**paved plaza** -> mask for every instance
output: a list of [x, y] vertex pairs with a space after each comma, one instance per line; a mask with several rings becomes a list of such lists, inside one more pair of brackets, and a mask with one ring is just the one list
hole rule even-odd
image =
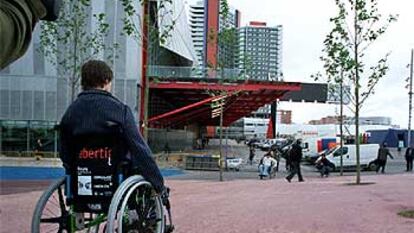
[[[305, 182], [298, 184], [296, 176], [290, 184], [284, 178], [287, 174], [284, 168], [284, 160], [280, 165], [280, 170], [272, 180], [258, 180], [257, 163], [251, 165], [245, 164], [240, 172], [230, 171], [223, 172], [224, 182], [218, 182], [218, 171], [186, 171], [181, 175], [166, 177], [166, 184], [172, 188], [171, 200], [173, 205], [173, 216], [178, 233], [215, 233], [224, 232], [271, 233], [288, 232], [309, 233], [338, 232], [355, 233], [376, 232], [409, 233], [414, 229], [414, 219], [406, 219], [396, 215], [400, 211], [414, 208], [414, 173], [404, 172], [403, 154], [393, 150], [396, 160], [389, 160], [386, 174], [375, 174], [375, 172], [362, 172], [362, 182], [370, 184], [357, 186], [348, 184], [355, 182], [355, 172], [346, 172], [342, 177], [333, 172], [329, 178], [320, 178], [313, 166], [302, 165]], [[0, 180], [0, 216], [1, 222], [0, 233], [19, 232], [29, 232], [31, 217], [36, 202], [51, 180], [39, 180], [35, 178], [24, 180]], [[2, 166], [60, 167], [60, 162], [53, 160], [15, 159], [2, 157], [1, 162]], [[241, 144], [232, 144], [228, 149], [229, 156], [247, 158], [247, 147]], [[212, 154], [216, 150], [215, 145], [211, 145], [211, 150], [205, 153]], [[258, 151], [256, 161], [260, 158], [263, 152]]]
[[[377, 232], [408, 233], [414, 229], [414, 219], [406, 219], [396, 215], [400, 210], [414, 209], [414, 174], [408, 174], [363, 176], [361, 181], [374, 184], [356, 186], [348, 184], [354, 182], [355, 178], [351, 176], [323, 178], [312, 177], [301, 183], [296, 182], [288, 183], [282, 179], [265, 180], [243, 179], [221, 182], [216, 181], [184, 180], [167, 180], [167, 184], [172, 188], [172, 194], [173, 216], [178, 233], [201, 233], [236, 232], [266, 233], [287, 232], [310, 233], [335, 232]], [[20, 232], [29, 232], [30, 222], [34, 206], [41, 193], [36, 187], [36, 181], [19, 184], [22, 186], [27, 186], [37, 191], [23, 191], [18, 189], [14, 192], [2, 195], [0, 201], [1, 233]], [[38, 187], [47, 185], [44, 181], [38, 183]]]

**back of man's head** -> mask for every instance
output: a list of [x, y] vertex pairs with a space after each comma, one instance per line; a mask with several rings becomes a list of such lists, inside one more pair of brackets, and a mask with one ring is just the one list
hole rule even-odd
[[81, 85], [84, 90], [96, 88], [101, 88], [105, 86], [107, 84], [112, 81], [113, 77], [113, 73], [111, 69], [104, 61], [96, 60], [90, 60], [83, 64], [83, 65], [81, 69]]

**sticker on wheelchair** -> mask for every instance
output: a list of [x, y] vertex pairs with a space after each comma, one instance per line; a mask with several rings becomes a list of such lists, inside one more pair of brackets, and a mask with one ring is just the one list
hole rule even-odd
[[92, 194], [92, 177], [90, 176], [78, 176], [78, 195], [89, 196], [93, 195]]
[[[85, 147], [80, 150], [77, 161], [78, 191], [78, 195], [87, 196], [85, 195], [102, 196], [111, 196], [113, 193], [113, 167], [111, 161], [112, 153], [112, 149], [109, 147]], [[84, 185], [83, 180], [85, 180], [85, 184]]]

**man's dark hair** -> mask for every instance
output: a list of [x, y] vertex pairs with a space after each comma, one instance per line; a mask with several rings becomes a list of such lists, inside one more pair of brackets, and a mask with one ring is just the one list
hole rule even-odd
[[98, 87], [102, 87], [113, 79], [113, 73], [111, 69], [104, 61], [96, 60], [90, 60], [83, 64], [83, 65], [81, 69], [81, 85], [83, 89], [90, 89]]

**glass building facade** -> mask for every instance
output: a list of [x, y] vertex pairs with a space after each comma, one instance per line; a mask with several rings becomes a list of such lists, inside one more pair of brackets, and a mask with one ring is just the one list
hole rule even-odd
[[[24, 56], [0, 72], [0, 120], [28, 120], [51, 121], [59, 121], [65, 110], [71, 102], [71, 83], [68, 77], [65, 77], [67, 72], [62, 71], [63, 68], [55, 64], [57, 60], [50, 57], [46, 57], [42, 52], [40, 42], [40, 25], [37, 25], [33, 35], [32, 43]], [[123, 26], [122, 18], [124, 17], [124, 12], [120, 1], [104, 1], [94, 0], [88, 10], [88, 14], [91, 15], [101, 12], [105, 12], [110, 29], [108, 34], [105, 38], [105, 44], [109, 45], [115, 43], [120, 44], [117, 53], [118, 57], [114, 61], [113, 69], [114, 71], [113, 94], [121, 100], [128, 104], [136, 113], [139, 108], [137, 99], [138, 93], [138, 88], [141, 78], [141, 49], [135, 41], [131, 38], [121, 35], [120, 31]], [[110, 51], [104, 51], [96, 59], [104, 59]], [[93, 27], [93, 21], [87, 24], [87, 30], [91, 31]], [[80, 91], [77, 87], [76, 94]], [[94, 19], [89, 17], [91, 21]]]
[[[46, 57], [42, 50], [40, 41], [41, 35], [41, 26], [37, 25], [33, 34], [31, 43], [24, 56], [7, 67], [0, 71], [0, 151], [16, 150], [23, 151], [33, 150], [34, 143], [39, 139], [54, 145], [46, 150], [58, 147], [58, 139], [54, 139], [55, 135], [53, 127], [59, 121], [72, 100], [71, 82], [63, 68], [57, 63], [59, 54], [54, 57]], [[103, 0], [91, 0], [91, 5], [87, 9], [88, 21], [84, 30], [89, 33], [97, 26], [93, 14], [105, 13], [110, 30], [104, 40], [105, 45], [118, 44], [117, 55], [111, 62], [107, 61], [113, 47], [103, 51], [94, 59], [101, 59], [113, 64], [114, 78], [112, 85], [112, 93], [132, 109], [138, 122], [138, 118], [141, 106], [139, 105], [140, 87], [142, 76], [142, 44], [135, 39], [122, 34], [124, 13], [122, 1]], [[165, 18], [160, 25], [162, 30], [163, 24], [168, 24], [172, 19], [176, 19], [176, 25], [166, 43], [160, 46], [169, 51], [172, 57], [183, 58], [191, 64], [195, 57], [195, 53], [192, 46], [186, 14], [182, 14], [184, 6], [183, 1], [179, 0], [165, 7], [173, 9], [167, 12], [174, 15], [163, 14]], [[135, 6], [136, 12], [142, 12], [140, 1], [136, 1]], [[141, 23], [140, 15], [136, 15], [134, 21]], [[79, 88], [76, 88], [76, 93], [80, 92]], [[65, 46], [57, 44], [60, 48]]]

